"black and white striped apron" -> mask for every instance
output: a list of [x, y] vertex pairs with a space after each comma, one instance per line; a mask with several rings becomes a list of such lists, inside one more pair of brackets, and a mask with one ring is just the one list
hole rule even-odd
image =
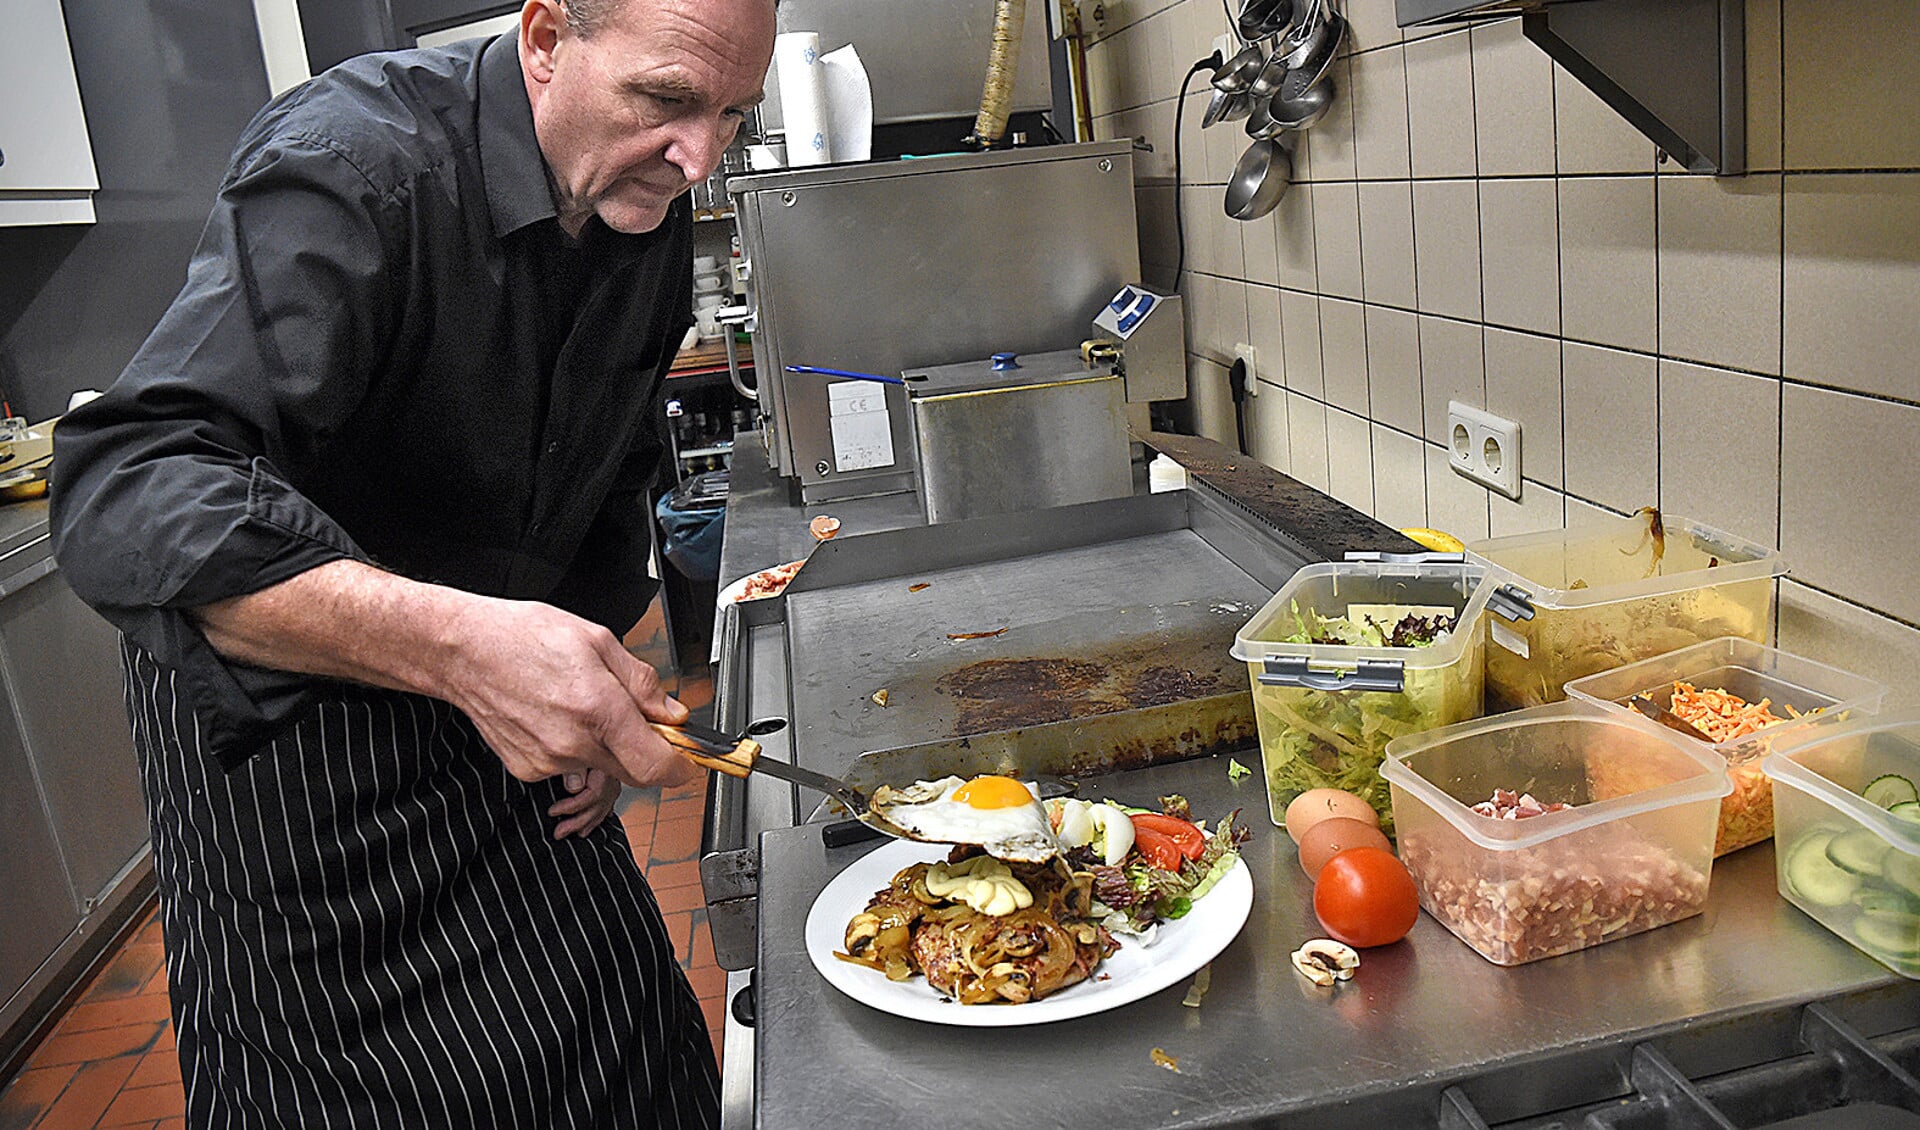
[[562, 795], [558, 780], [524, 785], [506, 772], [463, 714], [436, 699], [344, 686], [290, 731], [230, 773], [202, 752], [191, 708], [176, 695], [173, 671], [126, 644], [127, 703], [144, 778], [189, 1126], [200, 1127], [670, 1127], [718, 1125], [717, 1073], [704, 1020], [617, 818], [584, 837], [554, 842], [546, 809]]

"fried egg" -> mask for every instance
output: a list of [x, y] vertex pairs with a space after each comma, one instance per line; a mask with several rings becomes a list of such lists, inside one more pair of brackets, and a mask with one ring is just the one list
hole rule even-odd
[[875, 791], [869, 809], [915, 840], [980, 846], [994, 858], [1038, 864], [1054, 857], [1060, 849], [1034, 788], [1005, 776], [982, 776], [967, 780], [951, 776], [933, 781], [924, 781], [899, 789], [883, 786]]

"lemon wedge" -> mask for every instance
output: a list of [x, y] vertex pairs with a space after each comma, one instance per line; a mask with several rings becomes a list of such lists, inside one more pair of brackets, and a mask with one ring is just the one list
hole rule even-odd
[[1405, 536], [1431, 551], [1445, 553], [1456, 553], [1464, 551], [1464, 545], [1459, 539], [1445, 532], [1429, 528], [1409, 528], [1399, 531]]

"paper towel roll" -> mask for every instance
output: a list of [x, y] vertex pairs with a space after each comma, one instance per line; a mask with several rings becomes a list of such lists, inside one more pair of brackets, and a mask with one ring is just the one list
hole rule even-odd
[[790, 32], [777, 35], [774, 55], [786, 138], [787, 161], [790, 166], [825, 164], [832, 161], [826, 85], [820, 61], [819, 35], [812, 32]]
[[821, 57], [826, 88], [829, 120], [828, 136], [832, 139], [833, 160], [840, 162], [863, 162], [870, 159], [873, 128], [873, 108], [870, 80], [853, 44], [848, 44]]

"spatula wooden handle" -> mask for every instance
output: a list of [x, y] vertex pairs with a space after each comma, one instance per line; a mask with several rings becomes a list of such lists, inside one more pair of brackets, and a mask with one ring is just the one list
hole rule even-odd
[[733, 743], [716, 734], [695, 733], [686, 728], [655, 722], [652, 727], [689, 760], [708, 769], [741, 778], [749, 775], [761, 752], [761, 745], [750, 737]]

